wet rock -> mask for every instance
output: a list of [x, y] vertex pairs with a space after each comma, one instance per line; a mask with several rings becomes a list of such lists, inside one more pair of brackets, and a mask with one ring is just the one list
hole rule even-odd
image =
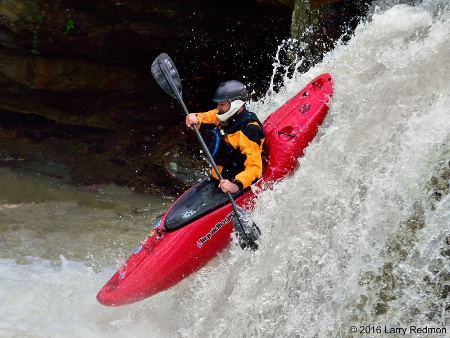
[[152, 154], [153, 157], [152, 162], [162, 167], [166, 173], [175, 179], [188, 186], [193, 185], [199, 179], [205, 176], [205, 171], [208, 166], [201, 153], [201, 148], [193, 131], [189, 130], [184, 123], [182, 123], [172, 128], [165, 134]]

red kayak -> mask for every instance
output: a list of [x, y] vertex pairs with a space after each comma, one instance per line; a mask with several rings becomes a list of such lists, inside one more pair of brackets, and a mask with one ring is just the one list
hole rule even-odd
[[[186, 277], [204, 266], [229, 244], [233, 238], [233, 211], [229, 200], [225, 194], [219, 192], [215, 182], [207, 179], [195, 185], [176, 200], [153, 229], [151, 233], [138, 247], [126, 262], [99, 291], [97, 298], [100, 303], [107, 306], [118, 306], [139, 301], [172, 287]], [[298, 164], [298, 158], [302, 156], [305, 149], [315, 136], [328, 111], [328, 107], [333, 91], [333, 81], [330, 74], [323, 74], [314, 79], [296, 95], [268, 117], [264, 123], [265, 139], [264, 147], [265, 169], [262, 177], [255, 185], [261, 190], [265, 190], [294, 171]], [[238, 206], [252, 210], [256, 196], [252, 189], [248, 189], [242, 193], [233, 196]]]

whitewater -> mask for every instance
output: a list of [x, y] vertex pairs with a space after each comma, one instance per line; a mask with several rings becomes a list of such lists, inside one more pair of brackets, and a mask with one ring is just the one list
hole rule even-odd
[[[296, 72], [285, 76], [283, 86], [250, 105], [262, 120], [320, 73], [330, 72], [334, 78], [335, 90], [328, 115], [316, 138], [307, 149], [298, 170], [271, 190], [260, 193], [252, 215], [262, 232], [259, 251], [242, 251], [235, 242], [207, 266], [171, 289], [138, 303], [109, 309], [96, 302], [95, 295], [119, 264], [131, 254], [170, 203], [162, 198], [153, 199], [111, 186], [100, 193], [78, 192], [45, 179], [46, 189], [39, 190], [43, 179], [3, 170], [0, 176], [14, 190], [34, 185], [37, 192], [16, 200], [7, 194], [0, 202], [0, 269], [3, 280], [0, 289], [0, 337], [325, 337], [397, 337], [450, 337], [450, 329], [450, 5], [448, 1], [425, 1], [415, 6], [384, 2], [373, 9], [369, 16], [359, 24], [349, 42], [339, 43], [315, 66], [305, 73]], [[275, 58], [274, 73], [284, 67]]]

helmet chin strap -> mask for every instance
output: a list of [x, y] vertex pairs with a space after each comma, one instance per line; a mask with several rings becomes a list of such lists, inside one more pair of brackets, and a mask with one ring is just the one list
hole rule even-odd
[[244, 101], [240, 100], [235, 100], [231, 102], [230, 109], [226, 112], [222, 114], [217, 114], [218, 119], [223, 122], [227, 120], [235, 114], [245, 103]]

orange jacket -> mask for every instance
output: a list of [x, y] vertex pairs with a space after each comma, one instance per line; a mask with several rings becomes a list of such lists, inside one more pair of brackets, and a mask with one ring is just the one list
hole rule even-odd
[[[245, 169], [234, 177], [234, 181], [238, 185], [240, 189], [247, 188], [262, 175], [262, 151], [264, 140], [264, 135], [258, 123], [252, 121], [237, 131], [223, 136], [223, 140], [233, 147], [235, 149], [239, 149], [242, 154], [245, 155], [244, 165]], [[200, 123], [196, 126], [200, 129], [202, 124], [210, 124], [219, 125], [220, 121], [217, 117], [217, 108], [203, 113], [196, 114]], [[212, 173], [213, 177], [218, 178], [213, 168]], [[234, 116], [235, 117], [248, 111], [245, 110], [239, 114]], [[223, 167], [219, 167], [219, 170], [222, 171]]]

